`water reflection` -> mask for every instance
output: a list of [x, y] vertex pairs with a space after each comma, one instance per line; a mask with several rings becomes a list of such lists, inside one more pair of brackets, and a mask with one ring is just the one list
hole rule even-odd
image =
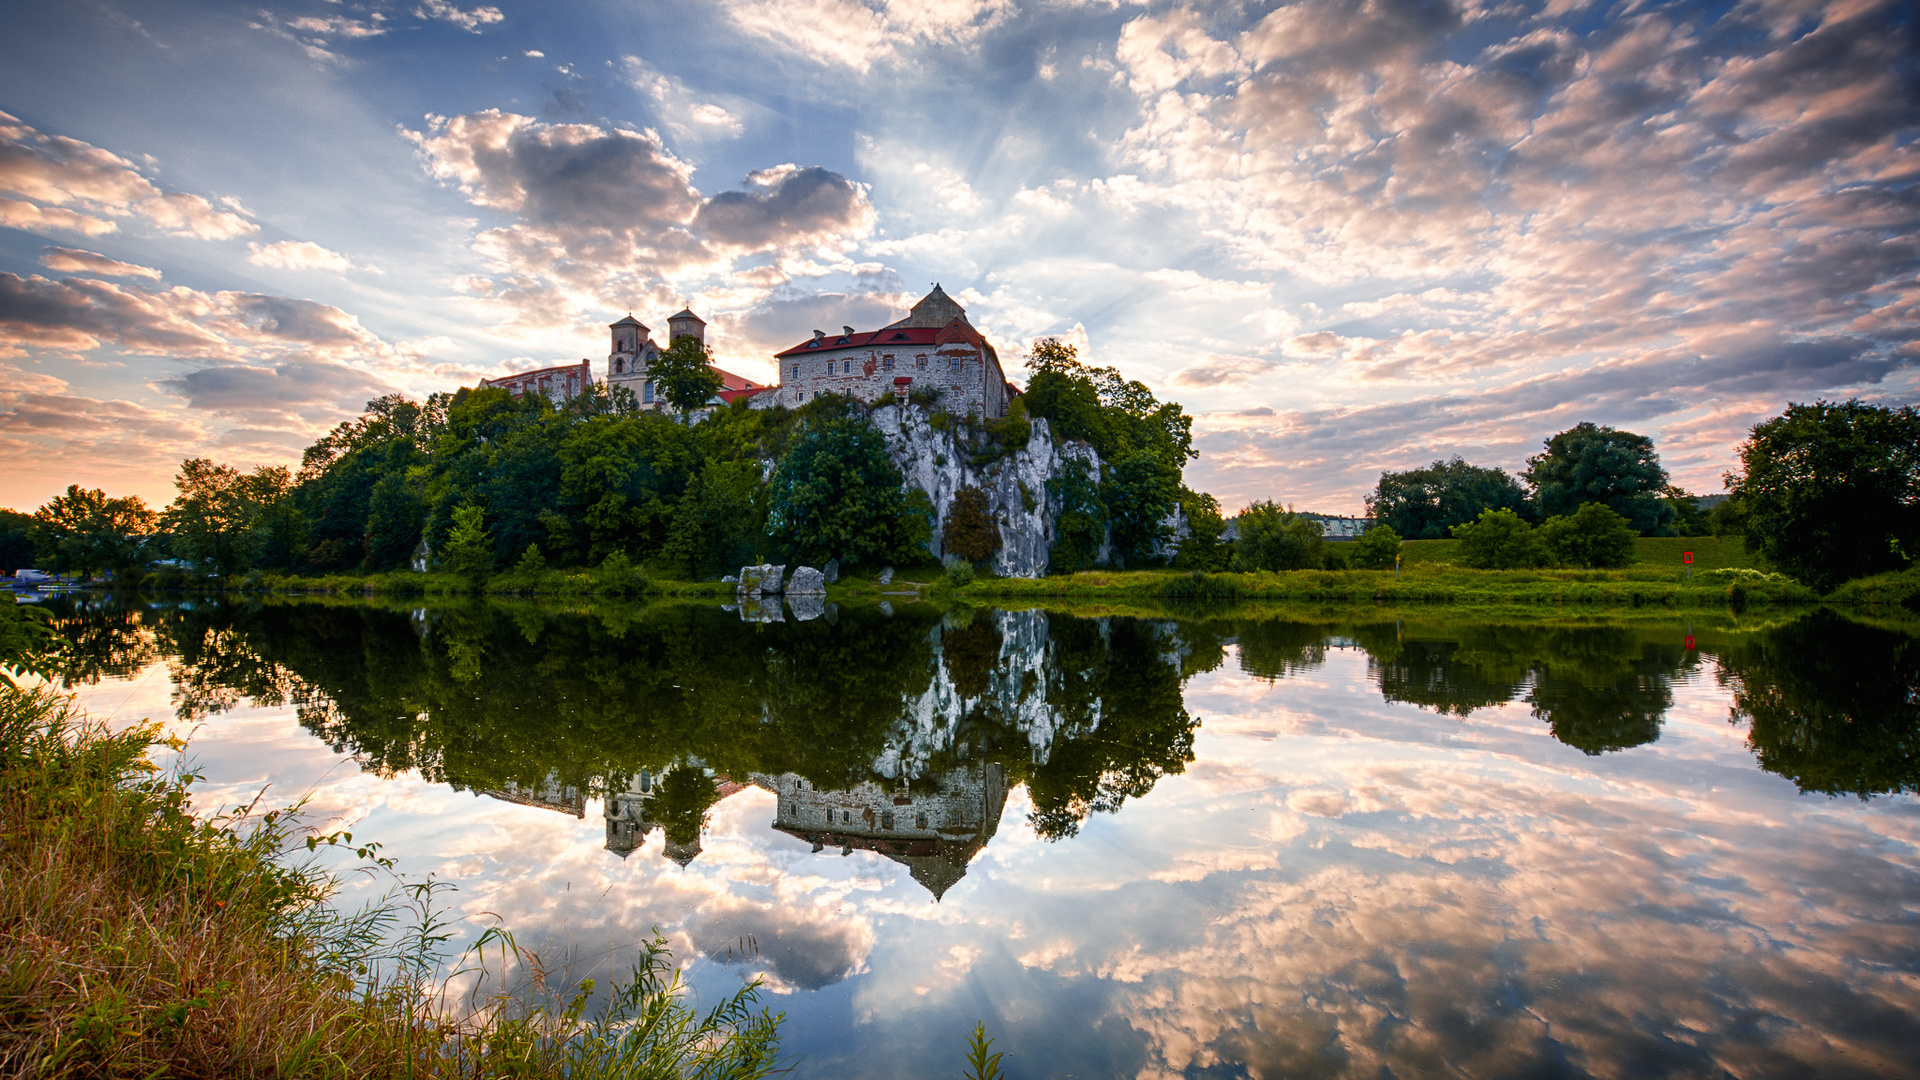
[[[457, 870], [471, 909], [504, 912], [524, 938], [581, 947], [639, 939], [661, 921], [690, 958], [751, 936], [793, 1022], [790, 1039], [817, 1076], [929, 1075], [955, 1060], [942, 1038], [984, 1016], [1017, 1052], [1022, 1075], [1895, 1074], [1920, 1030], [1911, 899], [1920, 885], [1915, 813], [1920, 653], [1906, 629], [1818, 613], [1766, 623], [1465, 624], [1391, 616], [1284, 617], [1234, 612], [1147, 619], [921, 608], [754, 611], [269, 603], [103, 611], [74, 669], [101, 677], [164, 657], [180, 716], [204, 719], [249, 701], [281, 703], [310, 731], [367, 770], [342, 782], [367, 804], [394, 790], [420, 806], [367, 823], [370, 834], [429, 820], [408, 851], [411, 869]], [[447, 798], [454, 787], [504, 802]]]

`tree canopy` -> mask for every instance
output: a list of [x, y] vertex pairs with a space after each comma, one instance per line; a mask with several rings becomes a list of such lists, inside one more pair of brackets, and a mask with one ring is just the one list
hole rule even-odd
[[1517, 480], [1500, 469], [1474, 466], [1457, 456], [1449, 460], [1437, 460], [1426, 468], [1382, 473], [1375, 490], [1366, 497], [1367, 515], [1408, 539], [1439, 539], [1447, 537], [1452, 527], [1473, 522], [1486, 510], [1509, 510], [1528, 514], [1526, 492]]
[[51, 568], [61, 571], [77, 570], [84, 578], [101, 569], [121, 570], [141, 563], [143, 541], [154, 528], [156, 517], [136, 495], [110, 499], [103, 490], [69, 485], [64, 494], [57, 496], [38, 509], [34, 516], [39, 532], [38, 547], [48, 555]]
[[665, 399], [667, 403], [684, 414], [709, 403], [722, 387], [722, 378], [711, 366], [711, 353], [702, 341], [690, 335], [682, 335], [672, 341], [670, 345], [648, 364], [647, 377], [654, 382], [657, 395]]
[[1627, 520], [1641, 535], [1666, 535], [1675, 513], [1662, 499], [1671, 485], [1649, 437], [1585, 421], [1545, 440], [1545, 452], [1529, 458], [1524, 478], [1532, 489], [1535, 510], [1542, 518], [1573, 514], [1585, 503], [1601, 503]]
[[821, 413], [806, 422], [773, 472], [768, 498], [768, 532], [796, 559], [818, 564], [834, 558], [849, 563], [910, 559], [930, 535], [931, 524], [925, 511], [911, 505], [899, 471], [886, 454], [883, 437], [864, 416]]
[[1824, 590], [1846, 580], [1910, 566], [1920, 550], [1920, 411], [1911, 406], [1893, 409], [1852, 400], [1842, 403], [1790, 404], [1783, 414], [1756, 425], [1740, 451], [1740, 471], [1727, 477], [1745, 531], [1747, 550], [1762, 553], [1773, 567]]

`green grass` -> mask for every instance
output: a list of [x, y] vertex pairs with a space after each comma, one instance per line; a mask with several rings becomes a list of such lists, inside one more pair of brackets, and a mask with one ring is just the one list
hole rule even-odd
[[[302, 1078], [444, 1078], [759, 1077], [774, 1072], [779, 1017], [756, 1009], [753, 985], [706, 1013], [697, 1011], [658, 940], [598, 1011], [586, 1009], [592, 984], [529, 978], [450, 1004], [438, 997], [447, 929], [431, 883], [402, 883], [397, 901], [347, 915], [326, 904], [334, 881], [287, 858], [297, 825], [287, 811], [203, 819], [189, 809], [189, 776], [163, 774], [149, 760], [160, 741], [153, 727], [114, 730], [73, 712], [66, 698], [0, 683], [0, 1055], [0, 1075], [50, 1077]], [[500, 947], [498, 974], [541, 971], [539, 960], [496, 929], [479, 940]], [[393, 866], [364, 841], [359, 853], [387, 872]], [[471, 950], [461, 961], [470, 969], [486, 957]]]
[[[1757, 555], [1749, 555], [1744, 548], [1744, 537], [1642, 537], [1635, 540], [1637, 552], [1635, 568], [1684, 570], [1682, 552], [1693, 551], [1695, 572], [1711, 569], [1765, 569], [1764, 561]], [[1403, 566], [1453, 564], [1460, 541], [1453, 539], [1405, 541], [1402, 547]]]

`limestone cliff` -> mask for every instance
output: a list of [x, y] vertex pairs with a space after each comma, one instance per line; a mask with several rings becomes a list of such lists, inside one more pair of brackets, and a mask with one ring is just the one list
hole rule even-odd
[[[945, 430], [935, 427], [932, 412], [923, 405], [885, 406], [872, 412], [872, 423], [886, 438], [890, 458], [901, 471], [908, 486], [927, 493], [937, 512], [931, 551], [941, 556], [940, 536], [957, 491], [972, 485], [987, 493], [991, 513], [999, 528], [1002, 544], [992, 561], [992, 572], [1003, 577], [1037, 577], [1045, 574], [1061, 508], [1048, 494], [1048, 481], [1061, 477], [1070, 459], [1086, 460], [1098, 477], [1102, 462], [1090, 447], [1076, 442], [1056, 447], [1046, 420], [1034, 418], [1028, 442], [1012, 454], [981, 468], [970, 465], [975, 449], [963, 425], [955, 425]], [[1106, 563], [1111, 552], [1103, 545], [1099, 561]]]

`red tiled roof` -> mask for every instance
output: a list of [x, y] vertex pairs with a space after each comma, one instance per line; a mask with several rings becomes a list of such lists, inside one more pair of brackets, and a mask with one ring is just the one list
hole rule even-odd
[[751, 396], [769, 388], [765, 385], [716, 367], [712, 370], [722, 378], [722, 386], [717, 395], [724, 401], [730, 403], [738, 399]]
[[819, 354], [854, 348], [881, 348], [936, 344], [941, 329], [922, 327], [890, 327], [875, 331], [836, 335], [827, 333], [817, 346], [811, 338], [793, 347], [775, 354], [777, 359], [810, 354]]

